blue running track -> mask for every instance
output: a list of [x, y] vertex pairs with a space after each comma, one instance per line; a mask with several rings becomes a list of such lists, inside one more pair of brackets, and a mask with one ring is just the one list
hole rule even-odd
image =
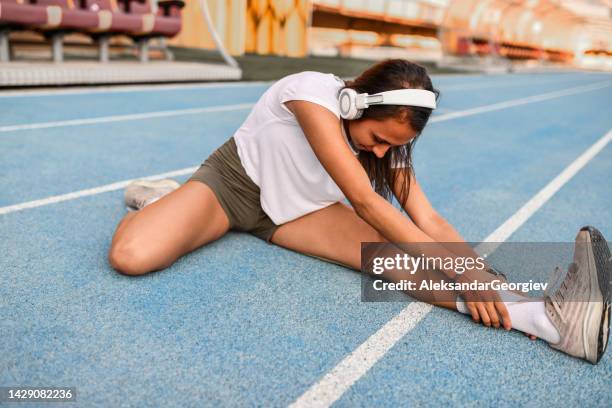
[[[24, 209], [18, 205], [127, 180], [196, 166], [236, 131], [268, 83], [122, 91], [0, 95], [0, 386], [76, 386], [79, 407], [146, 406], [285, 406], [293, 402], [404, 308], [405, 303], [361, 303], [360, 276], [356, 272], [273, 246], [249, 235], [233, 233], [182, 258], [167, 270], [132, 279], [111, 270], [105, 258], [115, 227], [124, 214], [121, 188]], [[470, 241], [482, 241], [579, 156], [612, 129], [612, 75], [574, 72], [493, 76], [434, 76], [434, 85], [441, 90], [440, 109], [433, 118], [478, 107], [571, 89], [586, 90], [429, 124], [415, 150], [416, 174], [435, 207]], [[465, 316], [436, 307], [336, 400], [335, 406], [571, 406], [612, 407], [612, 355], [608, 352], [597, 367], [554, 351], [544, 341], [530, 341], [521, 333], [484, 328]], [[572, 242], [580, 226], [590, 223], [612, 238], [612, 144], [608, 144], [507, 240]], [[170, 115], [129, 119], [125, 115], [153, 112]], [[96, 123], [69, 122], [99, 117]], [[22, 127], [32, 124], [45, 124], [36, 130]], [[184, 109], [211, 108], [194, 114]]]

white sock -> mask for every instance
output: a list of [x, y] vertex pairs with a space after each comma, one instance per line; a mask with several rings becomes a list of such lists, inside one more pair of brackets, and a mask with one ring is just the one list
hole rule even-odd
[[[504, 302], [510, 315], [513, 328], [520, 331], [534, 335], [550, 343], [555, 344], [560, 341], [560, 334], [548, 317], [545, 311], [544, 300], [519, 302], [523, 297], [512, 292], [508, 292], [504, 291], [503, 298], [513, 300]], [[456, 302], [457, 310], [464, 314], [471, 314], [460, 295]]]

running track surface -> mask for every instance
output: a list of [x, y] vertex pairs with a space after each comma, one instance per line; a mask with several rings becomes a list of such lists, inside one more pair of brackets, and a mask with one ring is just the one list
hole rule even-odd
[[[360, 276], [356, 272], [271, 245], [245, 234], [233, 233], [182, 258], [169, 269], [138, 278], [123, 277], [108, 266], [106, 256], [114, 228], [125, 213], [120, 187], [94, 192], [56, 202], [44, 201], [29, 209], [27, 203], [123, 181], [197, 166], [238, 128], [268, 84], [243, 84], [56, 93], [0, 94], [0, 342], [0, 386], [77, 386], [78, 406], [285, 406], [289, 405], [382, 406], [494, 405], [499, 406], [611, 406], [612, 355], [608, 352], [597, 367], [563, 355], [539, 340], [533, 343], [520, 333], [488, 329], [460, 314], [431, 307], [359, 374], [334, 369], [373, 335], [389, 336], [385, 325], [405, 310], [407, 303], [363, 303], [360, 299]], [[497, 76], [434, 76], [434, 85], [441, 90], [440, 108], [418, 142], [415, 154], [416, 174], [434, 206], [471, 242], [486, 238], [611, 129], [612, 75], [588, 73], [558, 73]], [[589, 223], [612, 237], [612, 143], [607, 143], [503, 241], [572, 241], [579, 227]], [[331, 374], [331, 391], [319, 385]], [[452, 118], [444, 115], [467, 111], [473, 113]], [[177, 179], [183, 181], [189, 176], [185, 169]], [[43, 124], [31, 130], [22, 125]]]

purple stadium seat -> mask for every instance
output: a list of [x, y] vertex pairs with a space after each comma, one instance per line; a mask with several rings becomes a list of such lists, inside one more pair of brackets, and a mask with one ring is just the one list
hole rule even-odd
[[143, 20], [141, 16], [124, 13], [117, 5], [116, 0], [78, 0], [78, 5], [81, 9], [98, 14], [100, 23], [98, 29], [92, 31], [90, 34], [97, 42], [99, 46], [99, 57], [101, 62], [109, 62], [109, 49], [110, 39], [112, 35], [117, 35], [122, 34], [130, 36], [140, 33], [143, 29]]
[[52, 43], [53, 61], [58, 62], [63, 62], [63, 36], [67, 33], [76, 31], [81, 32], [98, 29], [100, 22], [98, 14], [82, 10], [75, 8], [72, 0], [28, 0], [30, 4], [40, 7], [44, 7], [48, 12], [54, 15], [59, 14], [60, 23], [49, 26], [37, 27], [38, 31], [43, 32], [45, 36], [51, 39]]
[[179, 33], [181, 29], [182, 20], [181, 15], [181, 10], [185, 4], [183, 1], [171, 0], [162, 0], [157, 2], [159, 8], [157, 13], [155, 26], [152, 31], [161, 33], [167, 37], [171, 37]]
[[[172, 17], [158, 20], [145, 0], [120, 0], [123, 7], [117, 7], [117, 0], [79, 0], [79, 6], [87, 10], [97, 12], [100, 16], [102, 21], [109, 22], [101, 26], [100, 32], [94, 35], [100, 43], [100, 54], [103, 61], [108, 60], [108, 44], [102, 44], [109, 41], [106, 33], [124, 34], [131, 37], [138, 44], [140, 51], [140, 60], [145, 63], [148, 59], [148, 42], [151, 37], [173, 36], [180, 30], [180, 7], [175, 9], [179, 12]], [[136, 6], [138, 12], [132, 12], [132, 3]], [[164, 47], [167, 57], [171, 57], [169, 50]]]
[[88, 11], [75, 8], [71, 0], [29, 0], [34, 4], [42, 6], [55, 6], [61, 8], [61, 21], [58, 29], [67, 30], [93, 30], [98, 28], [100, 23], [98, 14]]
[[140, 33], [143, 29], [143, 21], [141, 16], [124, 13], [117, 5], [116, 1], [110, 0], [79, 0], [80, 7], [90, 12], [98, 13], [100, 17], [100, 28], [96, 31], [114, 33], [123, 33], [128, 35], [134, 33]]
[[153, 15], [153, 9], [149, 0], [125, 0], [122, 4], [127, 13], [142, 15], [144, 20], [144, 30], [143, 35], [152, 36], [157, 36], [172, 37], [180, 32], [181, 28], [181, 10], [184, 6], [185, 2], [178, 0], [159, 0], [157, 13]]
[[54, 25], [59, 24], [59, 14], [49, 16], [47, 8], [27, 3], [25, 0], [0, 0], [0, 27], [5, 27], [18, 28], [35, 26]]
[[[143, 23], [142, 32], [130, 35], [139, 44], [141, 62], [146, 62], [148, 59], [148, 39], [156, 37], [165, 38], [175, 36], [181, 29], [181, 10], [184, 6], [184, 2], [179, 0], [158, 0], [158, 12], [153, 14], [153, 9], [149, 0], [119, 0], [122, 10], [126, 13], [132, 15], [138, 15], [142, 17]], [[173, 57], [169, 49], [164, 45], [164, 50], [167, 59], [172, 59]]]
[[58, 26], [61, 21], [61, 14], [59, 10], [42, 6], [34, 5], [27, 3], [23, 0], [0, 0], [0, 62], [9, 62], [10, 58], [9, 32], [15, 30], [20, 30], [33, 28]]
[[[53, 60], [60, 63], [63, 59], [63, 34], [77, 31], [87, 34], [97, 41], [100, 47], [100, 61], [108, 61], [109, 40], [112, 35], [124, 34], [134, 39], [139, 44], [141, 61], [145, 62], [148, 58], [148, 39], [155, 37], [172, 37], [181, 30], [181, 12], [184, 2], [179, 0], [158, 0], [158, 11], [154, 15], [150, 0], [0, 0], [0, 60], [5, 61], [9, 60], [8, 32], [15, 29], [31, 28], [43, 33], [53, 41]], [[172, 55], [168, 49], [164, 48], [168, 56]], [[121, 3], [121, 8], [117, 5], [117, 1]]]
[[[54, 21], [49, 21], [48, 13], [46, 8], [26, 3], [22, 0], [0, 0], [0, 27], [5, 27], [18, 28], [35, 26], [52, 25]], [[59, 20], [56, 18], [56, 24], [59, 24]]]

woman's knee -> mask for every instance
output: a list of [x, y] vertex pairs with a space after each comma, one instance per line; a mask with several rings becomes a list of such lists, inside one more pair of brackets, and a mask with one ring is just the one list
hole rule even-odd
[[154, 254], [150, 253], [145, 246], [132, 243], [116, 242], [111, 247], [109, 251], [108, 258], [110, 265], [117, 271], [122, 274], [132, 276], [142, 275], [156, 270], [163, 269], [163, 265], [159, 265], [154, 258]]

